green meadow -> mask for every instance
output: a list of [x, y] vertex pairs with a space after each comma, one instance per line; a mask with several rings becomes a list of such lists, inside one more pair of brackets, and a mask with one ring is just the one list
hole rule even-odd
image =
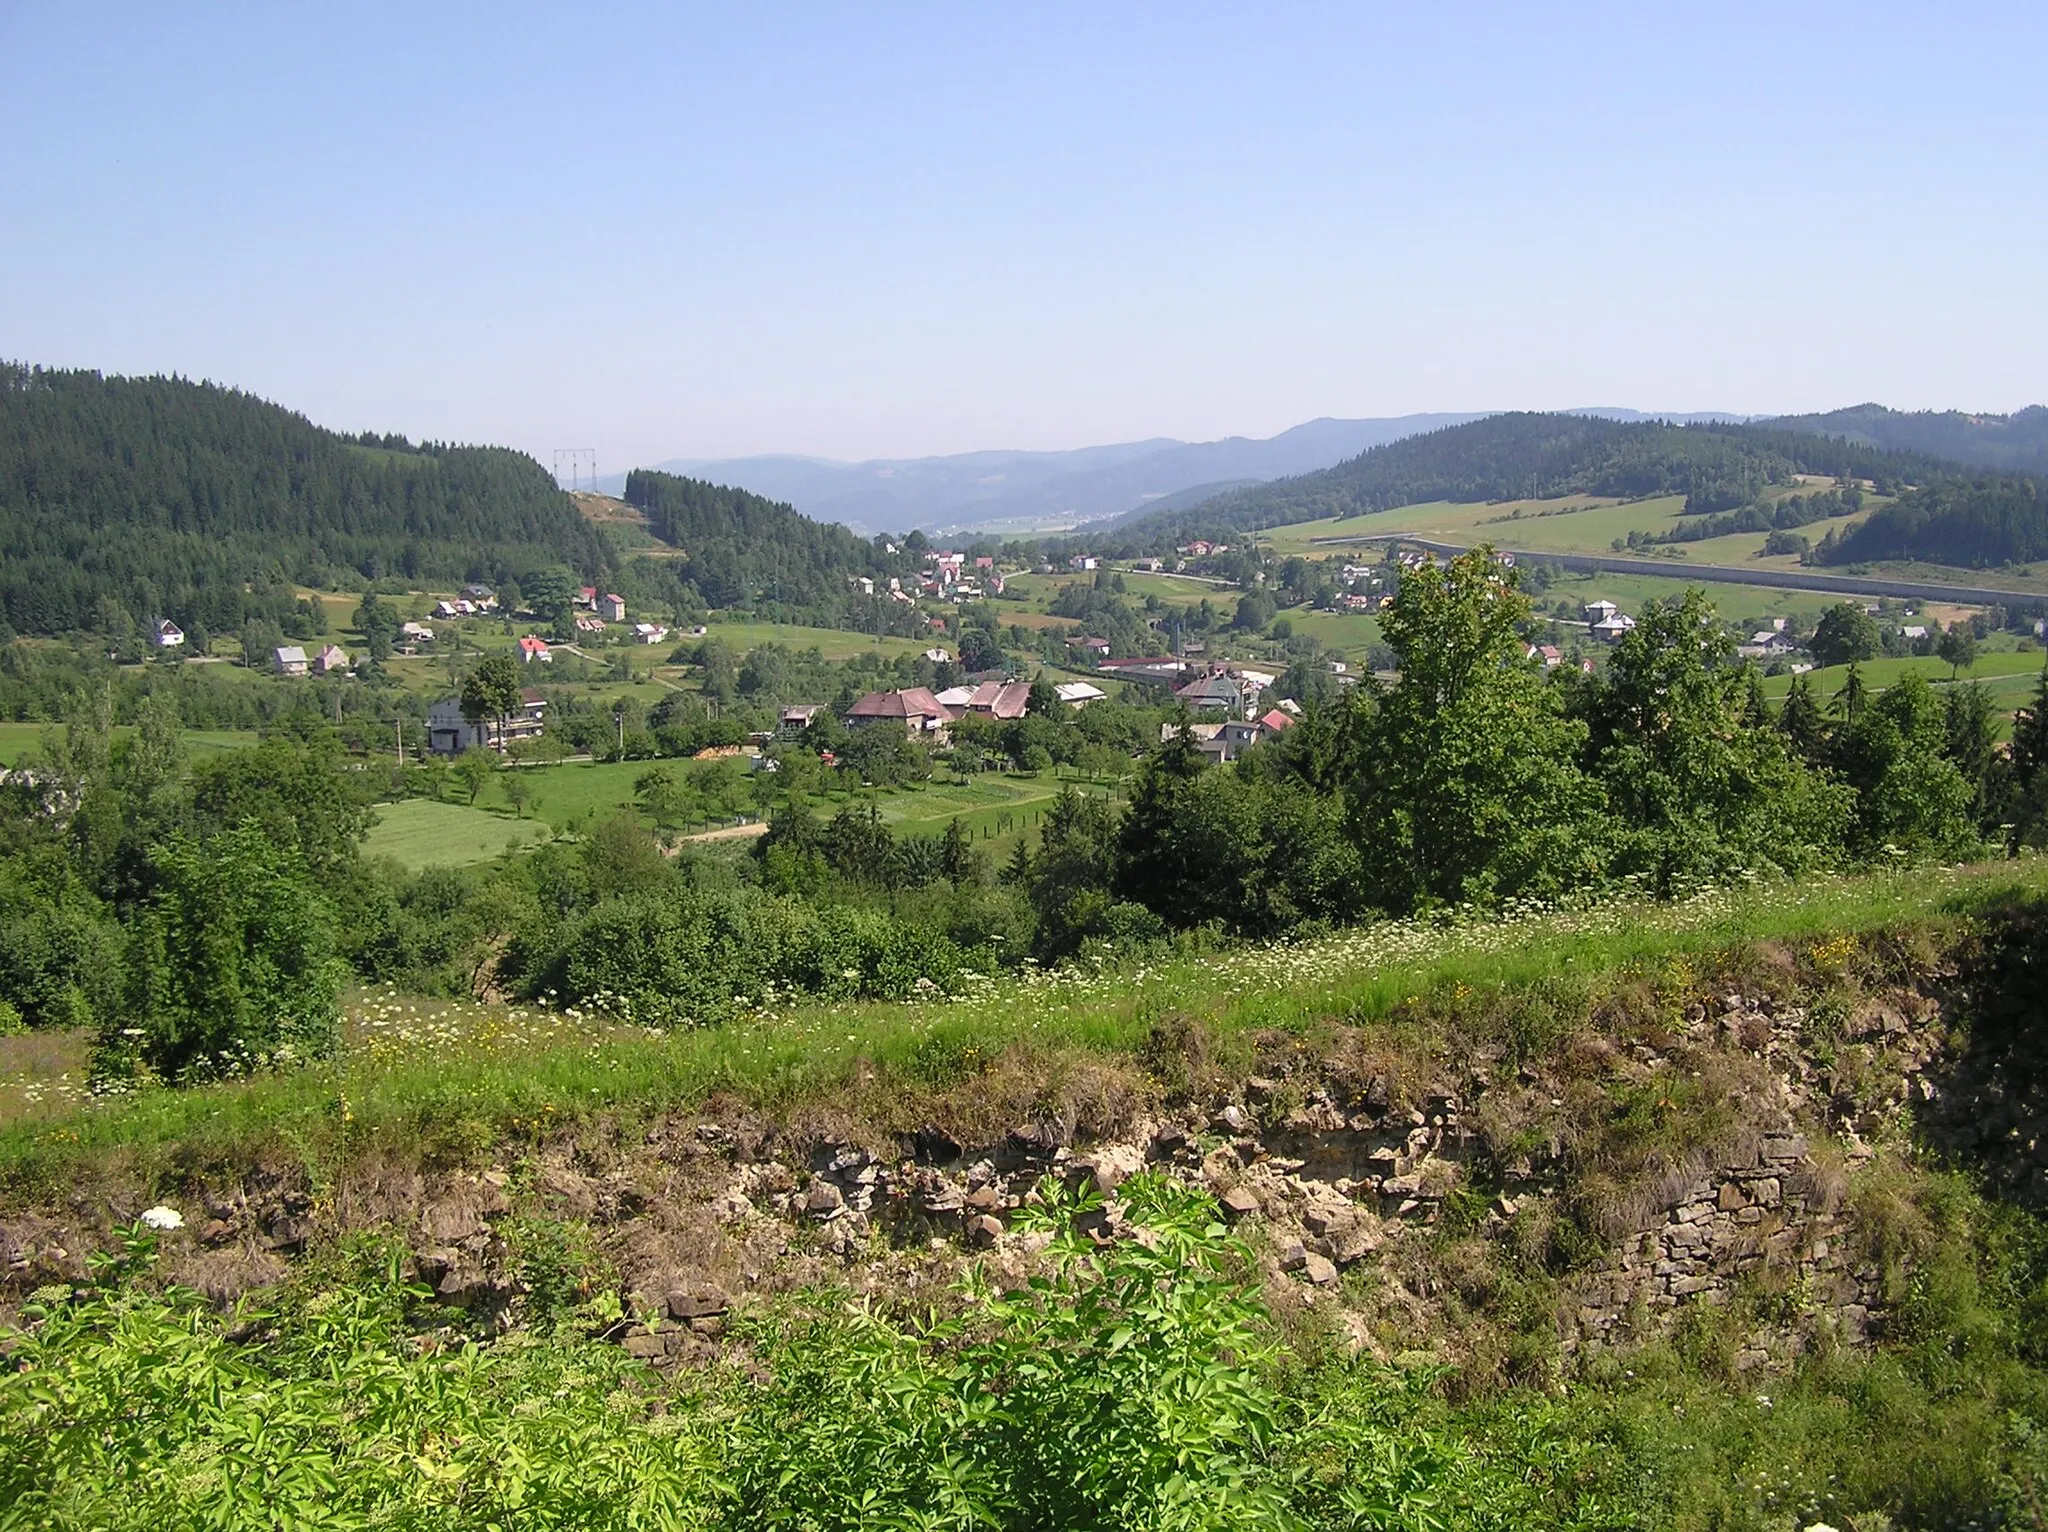
[[544, 823], [515, 819], [467, 805], [416, 799], [378, 806], [365, 846], [366, 855], [393, 859], [413, 872], [428, 866], [461, 866], [492, 860], [509, 848], [538, 843], [550, 834]]

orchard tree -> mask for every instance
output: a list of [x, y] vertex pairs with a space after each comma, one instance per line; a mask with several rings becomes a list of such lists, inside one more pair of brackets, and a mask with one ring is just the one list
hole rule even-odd
[[354, 627], [363, 634], [370, 659], [380, 664], [390, 657], [401, 622], [396, 609], [382, 601], [373, 591], [365, 595], [354, 616]]
[[463, 683], [460, 695], [460, 706], [463, 716], [481, 732], [481, 725], [487, 720], [497, 724], [498, 735], [502, 737], [506, 720], [523, 706], [519, 674], [510, 656], [498, 654], [485, 658], [470, 673]]
[[1820, 619], [1809, 645], [1817, 663], [1823, 666], [1836, 666], [1873, 658], [1881, 651], [1882, 643], [1877, 623], [1860, 605], [1844, 602], [1830, 608]]
[[1951, 666], [1951, 681], [1955, 680], [1960, 670], [1972, 668], [1978, 656], [1978, 641], [1970, 627], [1960, 621], [1949, 625], [1937, 642], [1935, 652], [1940, 659]]

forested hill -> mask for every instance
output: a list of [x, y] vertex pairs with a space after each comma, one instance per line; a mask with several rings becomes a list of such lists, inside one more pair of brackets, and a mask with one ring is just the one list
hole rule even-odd
[[817, 608], [844, 599], [850, 576], [878, 577], [909, 570], [910, 561], [888, 555], [882, 543], [867, 541], [841, 525], [814, 521], [787, 505], [747, 491], [654, 470], [638, 469], [628, 474], [623, 497], [646, 515], [650, 532], [683, 550], [682, 574], [710, 607], [741, 606], [761, 596], [785, 606]]
[[497, 581], [542, 566], [567, 564], [592, 578], [611, 561], [607, 544], [533, 459], [508, 449], [415, 444], [396, 436], [349, 437], [316, 427], [301, 415], [236, 390], [168, 377], [126, 378], [3, 364], [0, 371], [0, 612], [16, 631], [45, 634], [104, 626], [112, 602], [137, 623], [159, 616], [218, 632], [239, 628], [250, 608], [249, 587], [294, 582], [323, 587], [397, 574], [421, 582]]
[[1726, 510], [1752, 502], [1765, 487], [1802, 473], [1918, 480], [1955, 472], [1953, 465], [1829, 437], [1759, 426], [1622, 422], [1584, 415], [1505, 413], [1378, 447], [1333, 468], [1218, 497], [1194, 508], [1147, 517], [1138, 530], [1182, 536], [1236, 531], [1386, 510], [1401, 505], [1438, 500], [1476, 502], [1579, 493], [1630, 498], [1681, 493], [1695, 512]]
[[1825, 413], [1775, 418], [1768, 423], [1771, 427], [1837, 436], [1864, 445], [1915, 452], [1983, 469], [2048, 477], [2048, 408], [2037, 404], [2008, 415], [1945, 411], [1899, 412], [1873, 403]]
[[1822, 543], [1815, 553], [1821, 562], [1836, 564], [1890, 560], [1913, 560], [1976, 568], [1991, 568], [2048, 558], [2048, 504], [2039, 481], [2016, 476], [1987, 476], [1934, 483], [1914, 491], [1879, 509], [1839, 539]]

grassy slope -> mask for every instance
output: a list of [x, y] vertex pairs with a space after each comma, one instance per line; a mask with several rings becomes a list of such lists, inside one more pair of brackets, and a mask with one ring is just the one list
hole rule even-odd
[[[45, 735], [54, 729], [61, 734], [61, 724], [0, 722], [0, 766], [12, 766], [38, 750]], [[214, 730], [210, 731], [185, 731], [183, 738], [188, 752], [195, 757], [256, 743], [258, 735], [250, 731]], [[117, 738], [129, 737], [134, 731], [132, 726], [118, 724], [113, 731]]]
[[1630, 974], [1740, 945], [1962, 920], [1978, 904], [2014, 892], [2048, 892], [2048, 861], [2032, 858], [1953, 869], [1832, 879], [1706, 896], [1679, 906], [1625, 906], [1441, 928], [1396, 923], [1358, 929], [1327, 940], [1157, 961], [1126, 972], [1086, 970], [991, 980], [952, 1000], [910, 1004], [859, 1003], [772, 1009], [725, 1028], [655, 1036], [538, 1011], [374, 996], [356, 1008], [348, 1045], [338, 1059], [298, 1072], [195, 1090], [151, 1092], [78, 1110], [57, 1104], [0, 1126], [0, 1181], [11, 1199], [44, 1197], [87, 1163], [119, 1162], [130, 1175], [158, 1184], [282, 1153], [320, 1167], [371, 1152], [415, 1158], [599, 1114], [633, 1119], [692, 1105], [721, 1090], [771, 1109], [825, 1101], [854, 1080], [924, 1079], [948, 1061], [1022, 1046], [1037, 1055], [1138, 1052], [1162, 1018], [1188, 1019], [1225, 1038], [1264, 1028], [1314, 1035], [1323, 1025], [1385, 1019], [1419, 997], [1456, 993], [1463, 1004], [1558, 978]]
[[380, 806], [364, 849], [367, 856], [392, 858], [411, 871], [431, 866], [459, 866], [492, 860], [509, 847], [532, 843], [546, 834], [544, 825], [519, 821], [464, 805], [419, 799]]

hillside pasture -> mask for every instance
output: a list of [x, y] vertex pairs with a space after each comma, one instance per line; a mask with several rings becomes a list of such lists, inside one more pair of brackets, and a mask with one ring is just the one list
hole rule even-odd
[[[64, 725], [39, 722], [0, 722], [0, 766], [15, 766], [37, 751], [45, 734], [53, 730], [61, 737]], [[260, 736], [254, 731], [215, 730], [193, 730], [184, 732], [182, 737], [189, 757], [196, 758], [257, 743]], [[117, 725], [112, 732], [117, 740], [131, 738], [136, 731], [129, 725]]]
[[477, 807], [427, 799], [415, 799], [379, 806], [364, 846], [366, 855], [393, 859], [411, 872], [432, 866], [463, 866], [492, 860], [510, 848], [532, 845], [549, 837], [549, 827], [531, 820], [519, 820]]
[[[874, 634], [834, 628], [821, 628], [747, 620], [715, 619], [706, 624], [708, 637], [720, 640], [739, 654], [773, 642], [797, 652], [816, 648], [825, 660], [846, 660], [863, 653], [879, 652], [889, 660], [905, 654], [914, 655], [938, 643], [950, 648], [950, 642], [935, 633], [930, 639], [885, 636], [878, 640]], [[676, 645], [702, 641], [680, 629], [660, 651], [665, 653]]]

